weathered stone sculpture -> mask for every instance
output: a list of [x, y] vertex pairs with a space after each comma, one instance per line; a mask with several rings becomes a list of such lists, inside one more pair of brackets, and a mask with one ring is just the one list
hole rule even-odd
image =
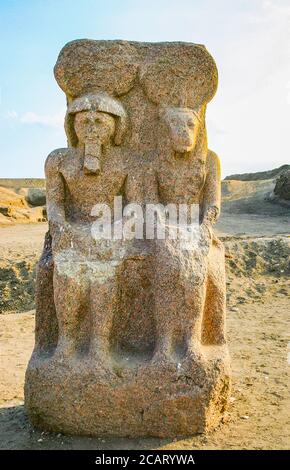
[[[55, 67], [55, 77], [66, 95], [68, 104], [65, 126], [69, 148], [55, 150], [46, 159], [47, 202], [49, 229], [38, 268], [36, 300], [36, 343], [26, 374], [25, 400], [30, 420], [44, 429], [73, 434], [129, 436], [183, 436], [205, 431], [216, 426], [222, 418], [228, 399], [230, 384], [229, 360], [225, 336], [225, 279], [223, 246], [211, 231], [220, 211], [220, 174], [218, 157], [207, 148], [205, 120], [206, 106], [217, 89], [217, 71], [214, 61], [204, 46], [184, 43], [145, 43], [79, 40], [67, 44], [61, 52]], [[187, 223], [178, 229], [166, 217], [166, 210], [178, 206], [199, 208], [199, 216], [196, 226], [198, 236], [184, 244], [181, 234], [190, 227]], [[142, 218], [148, 207], [158, 208], [167, 207], [160, 219], [165, 234], [174, 232], [177, 236], [151, 237], [148, 222]], [[125, 237], [121, 227], [138, 223], [142, 217], [141, 235]], [[104, 233], [116, 236], [94, 237], [94, 230], [99, 226]], [[139, 209], [140, 218], [133, 223], [130, 215]], [[105, 212], [109, 214], [109, 223], [100, 224]]]

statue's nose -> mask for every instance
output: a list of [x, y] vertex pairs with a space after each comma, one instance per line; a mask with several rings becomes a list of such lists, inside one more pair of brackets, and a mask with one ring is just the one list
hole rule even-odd
[[94, 136], [99, 129], [99, 127], [98, 123], [96, 123], [94, 119], [90, 119], [88, 122], [88, 130], [90, 134], [94, 134]]
[[181, 142], [185, 145], [189, 145], [191, 142], [191, 138], [189, 130], [184, 126], [185, 127], [181, 127], [175, 132], [175, 136], [179, 142]]

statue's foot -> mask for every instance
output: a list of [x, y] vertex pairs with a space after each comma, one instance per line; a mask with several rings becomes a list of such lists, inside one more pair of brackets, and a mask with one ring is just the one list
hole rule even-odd
[[65, 361], [74, 357], [75, 353], [75, 349], [73, 345], [69, 343], [64, 343], [66, 344], [58, 344], [53, 356], [53, 359], [56, 361]]
[[172, 364], [175, 362], [173, 358], [170, 350], [166, 349], [160, 349], [155, 352], [153, 357], [151, 361], [151, 364], [161, 365]]
[[199, 345], [194, 343], [191, 343], [188, 348], [186, 355], [183, 361], [183, 366], [184, 368], [189, 370], [196, 369], [203, 369], [205, 361]]
[[111, 373], [113, 369], [113, 364], [111, 356], [106, 352], [102, 350], [97, 349], [93, 348], [89, 353], [87, 357], [88, 362], [92, 362], [99, 371], [103, 371], [104, 374], [109, 373], [107, 372]]

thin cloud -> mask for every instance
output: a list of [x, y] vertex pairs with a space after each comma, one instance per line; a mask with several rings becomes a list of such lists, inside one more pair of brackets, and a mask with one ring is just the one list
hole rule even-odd
[[28, 111], [20, 115], [14, 110], [9, 110], [6, 115], [6, 119], [12, 119], [22, 123], [28, 125], [40, 124], [47, 127], [59, 129], [63, 129], [64, 122], [64, 118], [65, 110], [61, 108], [61, 110], [53, 114], [49, 114], [41, 115], [32, 111]]
[[9, 119], [17, 119], [18, 117], [18, 113], [14, 110], [9, 110], [6, 115], [6, 118]]
[[26, 124], [41, 124], [45, 126], [51, 127], [59, 129], [63, 129], [64, 115], [64, 110], [62, 110], [58, 112], [58, 113], [50, 115], [40, 115], [36, 113], [29, 111], [25, 113], [21, 116], [19, 120], [23, 123]]

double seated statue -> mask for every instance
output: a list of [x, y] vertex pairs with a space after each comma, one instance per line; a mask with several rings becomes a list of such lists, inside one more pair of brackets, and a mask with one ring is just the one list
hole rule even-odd
[[[25, 403], [31, 422], [41, 428], [63, 433], [98, 436], [144, 436], [175, 437], [204, 432], [219, 425], [226, 408], [230, 391], [230, 364], [225, 334], [225, 274], [223, 246], [212, 231], [220, 210], [220, 169], [218, 156], [208, 149], [205, 122], [206, 105], [214, 95], [217, 87], [217, 70], [213, 59], [204, 46], [190, 43], [143, 43], [120, 41], [77, 40], [67, 44], [60, 53], [55, 68], [56, 80], [66, 95], [68, 104], [65, 125], [69, 147], [53, 151], [47, 158], [45, 166], [49, 228], [37, 272], [36, 299], [36, 332], [35, 347], [26, 372]], [[188, 208], [195, 216], [195, 223], [189, 222], [187, 211], [182, 225], [175, 216]]]

